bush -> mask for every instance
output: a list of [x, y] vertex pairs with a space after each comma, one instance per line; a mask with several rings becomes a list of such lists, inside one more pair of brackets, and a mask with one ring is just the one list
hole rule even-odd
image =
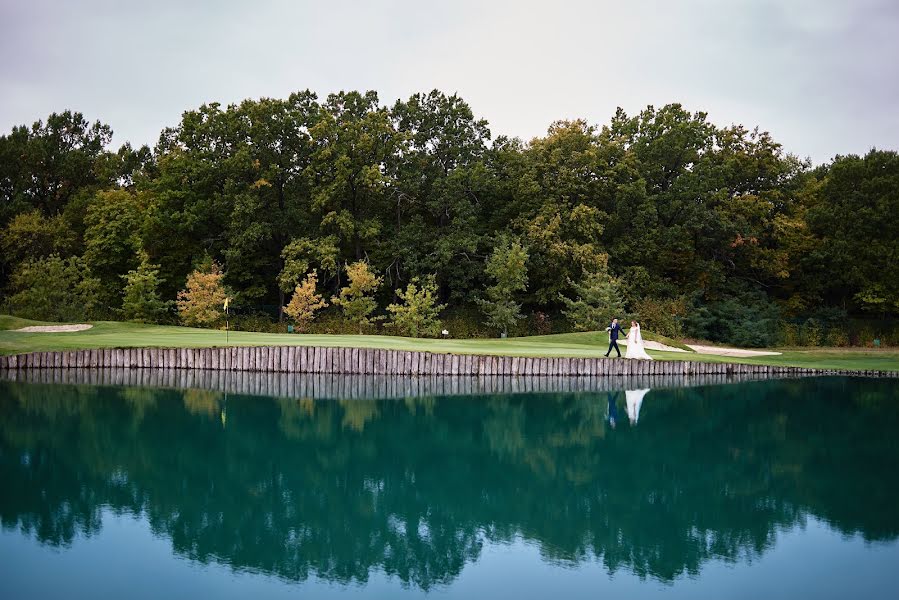
[[825, 345], [832, 347], [845, 347], [849, 346], [849, 337], [846, 331], [836, 327], [832, 327], [827, 333], [825, 340]]
[[409, 283], [405, 291], [397, 289], [397, 293], [403, 304], [390, 304], [387, 309], [391, 316], [388, 328], [401, 335], [413, 337], [436, 337], [440, 335], [442, 325], [438, 314], [447, 306], [437, 304], [437, 285], [433, 277], [429, 277], [422, 283], [417, 278]]
[[809, 317], [802, 326], [800, 332], [800, 342], [802, 346], [817, 347], [821, 345], [822, 337], [822, 329], [820, 323], [815, 319]]
[[232, 330], [239, 331], [269, 332], [269, 333], [277, 331], [277, 324], [273, 322], [271, 316], [263, 312], [251, 312], [246, 314], [236, 314], [231, 316], [229, 325]]
[[548, 335], [552, 333], [552, 322], [549, 316], [545, 313], [538, 311], [532, 315], [532, 327], [536, 335]]
[[686, 316], [688, 305], [685, 297], [670, 299], [663, 299], [645, 298], [636, 302], [635, 307], [636, 316], [643, 328], [664, 336], [676, 339], [683, 337], [683, 320]]
[[123, 293], [122, 315], [126, 320], [145, 323], [158, 323], [164, 320], [171, 306], [171, 302], [165, 302], [159, 298], [159, 287], [163, 280], [159, 276], [159, 266], [150, 263], [149, 258], [146, 252], [140, 251], [139, 255], [140, 259], [139, 266], [122, 277], [125, 282]]
[[516, 293], [526, 290], [528, 280], [527, 271], [528, 252], [518, 240], [502, 237], [487, 260], [485, 272], [496, 282], [486, 289], [486, 298], [477, 300], [487, 318], [488, 323], [506, 335], [512, 327], [522, 319], [521, 306], [515, 299]]
[[494, 329], [485, 323], [481, 311], [463, 307], [449, 308], [444, 314], [442, 319], [444, 328], [448, 330], [450, 337], [458, 339], [486, 338], [495, 337]]
[[796, 324], [788, 322], [783, 322], [779, 328], [779, 345], [789, 347], [800, 346], [800, 341], [799, 328]]
[[767, 347], [776, 344], [778, 337], [778, 326], [780, 322], [780, 314], [777, 306], [767, 301], [763, 294], [746, 294], [739, 297], [713, 303], [695, 308], [684, 321], [684, 329], [687, 336], [718, 342], [747, 347]]
[[865, 325], [854, 329], [855, 337], [855, 341], [854, 345], [865, 347], [873, 347], [873, 340], [877, 337], [873, 329], [870, 325]]
[[895, 346], [899, 345], [899, 328], [895, 326], [886, 329], [883, 333], [882, 342], [882, 346]]

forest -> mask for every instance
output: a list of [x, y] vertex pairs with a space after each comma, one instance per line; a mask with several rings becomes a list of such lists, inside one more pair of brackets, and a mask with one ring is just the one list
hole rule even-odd
[[706, 113], [671, 104], [630, 115], [620, 108], [603, 126], [577, 120], [552, 122], [545, 135], [528, 141], [495, 135], [462, 98], [435, 90], [387, 106], [374, 91], [333, 93], [322, 99], [308, 91], [225, 106], [213, 102], [183, 113], [180, 123], [162, 130], [155, 147], [112, 146], [112, 127], [69, 110], [0, 135], [0, 311], [30, 318], [67, 321], [111, 319], [222, 327], [227, 298], [230, 326], [237, 329], [395, 333], [436, 337], [444, 327], [455, 337], [537, 334], [603, 328], [612, 316], [639, 318], [647, 329], [666, 335], [756, 346], [899, 344], [899, 154], [874, 148], [865, 155], [838, 155], [821, 166], [789, 153], [763, 129], [713, 124]]

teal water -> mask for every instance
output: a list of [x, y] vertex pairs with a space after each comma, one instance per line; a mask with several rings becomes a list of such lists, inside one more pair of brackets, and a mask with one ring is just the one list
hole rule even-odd
[[667, 389], [633, 392], [424, 397], [401, 400], [318, 400], [226, 395], [210, 391], [0, 382], [0, 598], [421, 598], [599, 598], [896, 598], [899, 592], [899, 386], [885, 379], [816, 378]]

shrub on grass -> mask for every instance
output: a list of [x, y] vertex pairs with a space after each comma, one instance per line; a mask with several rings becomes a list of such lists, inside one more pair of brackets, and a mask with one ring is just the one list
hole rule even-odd
[[177, 306], [180, 319], [185, 325], [200, 327], [213, 327], [223, 324], [225, 319], [224, 306], [227, 295], [223, 282], [224, 275], [220, 266], [211, 260], [207, 260], [202, 266], [195, 270], [188, 276], [185, 289], [179, 292], [177, 296]]
[[869, 325], [864, 325], [854, 330], [855, 334], [855, 345], [865, 347], [873, 347], [873, 341], [876, 337], [874, 329]]
[[526, 289], [528, 280], [527, 271], [528, 252], [520, 242], [507, 237], [502, 237], [486, 262], [486, 272], [495, 283], [487, 288], [486, 297], [478, 300], [489, 324], [501, 331], [504, 335], [508, 335], [509, 330], [522, 319], [521, 304], [516, 301], [516, 294]]
[[802, 325], [800, 333], [800, 342], [802, 346], [817, 347], [821, 345], [822, 339], [822, 329], [820, 324], [817, 319], [809, 318]]
[[293, 320], [299, 332], [305, 332], [315, 318], [316, 312], [328, 306], [320, 294], [316, 294], [317, 278], [317, 272], [313, 269], [305, 278], [302, 283], [296, 286], [289, 304], [284, 308], [284, 312]]
[[437, 285], [433, 277], [429, 277], [422, 282], [416, 278], [408, 284], [405, 290], [397, 290], [397, 294], [403, 302], [388, 305], [387, 310], [391, 314], [390, 321], [387, 326], [390, 331], [403, 335], [413, 337], [439, 337], [442, 328], [439, 314], [447, 305], [437, 304]]
[[758, 296], [747, 295], [713, 303], [693, 309], [684, 321], [685, 333], [691, 337], [746, 347], [767, 347], [775, 344], [778, 338], [780, 315], [777, 306]]
[[366, 262], [361, 260], [346, 266], [346, 273], [349, 281], [346, 287], [341, 288], [339, 296], [332, 297], [332, 303], [341, 308], [346, 319], [356, 324], [358, 334], [362, 334], [365, 329], [373, 324], [377, 319], [371, 316], [377, 306], [376, 300], [372, 296], [381, 285], [383, 280], [374, 273]]
[[849, 346], [849, 337], [845, 330], [837, 327], [832, 327], [827, 333], [825, 337], [825, 345], [832, 347], [845, 347]]
[[799, 328], [796, 324], [788, 322], [783, 322], [779, 327], [779, 335], [778, 339], [779, 345], [789, 347], [800, 346], [799, 337]]

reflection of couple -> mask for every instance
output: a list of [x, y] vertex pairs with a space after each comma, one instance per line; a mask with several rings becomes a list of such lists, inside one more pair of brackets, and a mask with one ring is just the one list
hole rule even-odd
[[[650, 388], [637, 390], [625, 390], [625, 399], [627, 414], [631, 425], [637, 425], [644, 396], [650, 391]], [[608, 395], [608, 419], [610, 426], [614, 429], [616, 425], [617, 415], [617, 408], [614, 395], [611, 391]]]
[[[635, 321], [631, 321], [631, 326], [627, 334], [627, 346], [625, 359], [635, 359], [652, 360], [651, 356], [646, 352], [639, 324]], [[609, 332], [610, 347], [605, 355], [608, 358], [613, 348], [620, 359], [621, 355], [617, 342], [619, 335], [623, 330], [620, 325], [617, 318], [613, 318], [611, 325], [605, 329]]]

